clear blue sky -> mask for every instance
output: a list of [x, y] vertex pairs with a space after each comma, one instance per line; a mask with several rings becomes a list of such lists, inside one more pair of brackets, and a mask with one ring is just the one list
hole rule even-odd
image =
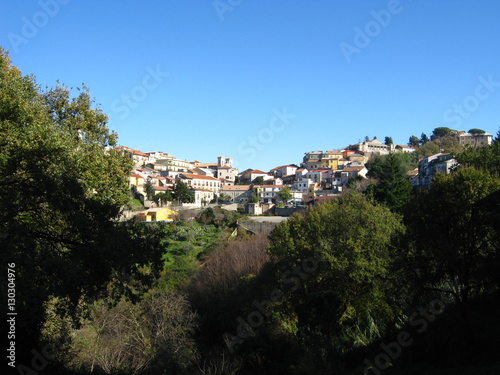
[[390, 0], [293, 0], [191, 0], [134, 1], [56, 0], [27, 1], [0, 0], [0, 45], [9, 50], [14, 64], [25, 74], [34, 74], [41, 86], [54, 86], [57, 80], [71, 87], [88, 86], [92, 95], [110, 117], [109, 127], [118, 133], [120, 144], [146, 151], [161, 150], [183, 159], [215, 162], [218, 155], [233, 157], [240, 169], [253, 168], [268, 170], [278, 165], [300, 162], [306, 151], [337, 149], [364, 138], [392, 136], [395, 143], [406, 144], [410, 135], [430, 134], [436, 126], [446, 126], [460, 130], [480, 128], [495, 135], [500, 125], [500, 0]]

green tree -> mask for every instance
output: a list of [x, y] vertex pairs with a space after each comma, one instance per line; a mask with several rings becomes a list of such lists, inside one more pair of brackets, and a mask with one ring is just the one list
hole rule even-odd
[[261, 176], [259, 176], [253, 180], [253, 184], [259, 185], [263, 185], [265, 181], [263, 177]]
[[421, 193], [408, 217], [415, 246], [411, 254], [410, 266], [421, 287], [425, 290], [439, 290], [454, 298], [461, 306], [466, 304], [471, 297], [491, 288], [494, 282], [498, 287], [500, 271], [500, 234], [498, 223], [498, 216], [500, 180], [492, 176], [486, 171], [482, 171], [469, 167], [460, 167], [457, 171], [449, 175], [438, 174], [434, 177], [432, 189]]
[[372, 202], [362, 194], [353, 192], [340, 199], [323, 204], [307, 211], [304, 216], [294, 215], [287, 221], [281, 223], [271, 234], [270, 254], [279, 267], [278, 278], [282, 283], [281, 288], [290, 297], [278, 312], [284, 317], [289, 316], [301, 326], [303, 331], [319, 331], [324, 332], [322, 352], [347, 350], [356, 345], [367, 344], [380, 335], [400, 313], [398, 305], [393, 303], [403, 287], [394, 282], [398, 272], [393, 268], [398, 247], [394, 240], [405, 231], [400, 217], [381, 205]]
[[173, 197], [180, 202], [185, 203], [189, 203], [193, 201], [194, 199], [194, 194], [185, 183], [179, 180], [178, 180], [175, 185], [173, 193]]
[[372, 185], [372, 189], [367, 189], [369, 193], [373, 194], [374, 198], [380, 202], [387, 205], [390, 209], [401, 212], [412, 196], [413, 189], [407, 178], [406, 173], [409, 169], [405, 161], [408, 156], [401, 154], [388, 154], [390, 155], [379, 156], [375, 158], [366, 165], [369, 170], [368, 176], [374, 178], [378, 181], [376, 185]]
[[280, 190], [277, 194], [281, 200], [281, 201], [285, 203], [289, 201], [292, 197], [292, 195], [289, 187], [288, 186], [284, 186], [281, 191]]
[[135, 240], [130, 240], [134, 228], [112, 222], [129, 200], [128, 176], [132, 168], [129, 159], [113, 149], [117, 136], [106, 128], [107, 116], [95, 107], [87, 89], [83, 88], [76, 97], [72, 97], [69, 89], [60, 86], [46, 91], [41, 91], [32, 76], [22, 76], [4, 51], [0, 50], [0, 255], [2, 264], [15, 263], [16, 272], [18, 327], [16, 338], [19, 350], [18, 363], [30, 363], [30, 351], [37, 343], [44, 314], [44, 304], [53, 296], [68, 299], [74, 308], [70, 310], [74, 316], [78, 302], [96, 294], [114, 268], [132, 269], [142, 262], [151, 262], [154, 256]]
[[167, 191], [165, 192], [161, 192], [157, 194], [154, 196], [155, 200], [158, 204], [163, 205], [167, 204], [168, 201], [172, 201], [173, 199], [172, 193], [171, 191]]
[[232, 199], [230, 195], [229, 194], [221, 193], [219, 196], [219, 201], [222, 202], [230, 202]]
[[252, 197], [252, 201], [253, 203], [257, 203], [260, 202], [260, 196], [257, 189], [255, 188], [254, 187]]
[[458, 140], [456, 136], [450, 133], [450, 134], [441, 137], [433, 138], [433, 140], [426, 142], [426, 144], [418, 148], [417, 152], [420, 156], [425, 157], [442, 152], [446, 153], [450, 153], [456, 155], [463, 151], [463, 147]]
[[484, 130], [476, 128], [472, 128], [474, 129], [471, 129], [467, 132], [473, 135], [482, 135], [486, 133]]
[[148, 177], [144, 186], [144, 190], [148, 199], [150, 200], [154, 198], [155, 194], [155, 191], [154, 186], [150, 177]]
[[388, 136], [386, 136], [385, 139], [384, 143], [386, 144], [384, 145], [389, 145], [393, 144], [393, 142], [392, 137]]
[[408, 146], [409, 144], [409, 146], [418, 147], [420, 142], [419, 138], [413, 135], [409, 138]]
[[424, 133], [421, 134], [420, 143], [422, 146], [426, 144], [429, 140], [428, 136]]
[[434, 129], [432, 134], [431, 136], [431, 140], [433, 140], [450, 135], [452, 132], [452, 130], [450, 128], [446, 127], [438, 127]]
[[495, 142], [490, 145], [486, 145], [482, 147], [474, 148], [468, 148], [463, 152], [456, 155], [456, 158], [459, 164], [465, 166], [470, 166], [480, 170], [488, 171], [492, 176], [500, 177], [500, 142]]

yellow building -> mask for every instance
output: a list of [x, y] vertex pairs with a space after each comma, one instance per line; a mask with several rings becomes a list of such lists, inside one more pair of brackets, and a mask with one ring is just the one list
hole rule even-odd
[[334, 169], [338, 169], [339, 164], [339, 160], [343, 158], [342, 152], [338, 151], [328, 151], [326, 152], [321, 154], [321, 167], [323, 168]]
[[174, 220], [174, 218], [179, 214], [175, 211], [165, 207], [160, 207], [156, 208], [151, 208], [138, 214], [136, 218], [140, 221], [152, 222], [153, 221], [165, 221], [169, 222]]

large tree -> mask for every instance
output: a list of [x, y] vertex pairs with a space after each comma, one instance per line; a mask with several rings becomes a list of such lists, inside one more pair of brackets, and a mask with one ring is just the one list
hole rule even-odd
[[432, 134], [431, 136], [431, 140], [433, 140], [450, 135], [452, 132], [452, 130], [450, 128], [446, 127], [438, 127], [434, 129]]
[[175, 185], [174, 189], [173, 194], [174, 199], [178, 200], [178, 202], [185, 203], [191, 203], [194, 199], [194, 194], [184, 182], [180, 180], [178, 180]]
[[[289, 299], [282, 311], [283, 316], [296, 316], [297, 325], [302, 325], [303, 331], [321, 331], [330, 338], [324, 338], [324, 343], [331, 343], [338, 339], [339, 347], [333, 348], [334, 351], [353, 345], [365, 344], [382, 333], [384, 329], [399, 313], [399, 307], [392, 303], [401, 290], [395, 291], [397, 273], [393, 268], [397, 250], [394, 240], [404, 232], [400, 217], [381, 205], [374, 203], [360, 193], [353, 192], [340, 199], [323, 204], [306, 212], [304, 216], [294, 215], [287, 221], [281, 223], [271, 234], [270, 254], [281, 270], [280, 278], [283, 283], [281, 289]], [[319, 350], [328, 350], [326, 346]]]
[[406, 173], [410, 168], [406, 160], [409, 155], [401, 154], [388, 154], [390, 155], [379, 156], [370, 161], [367, 165], [368, 170], [369, 168], [368, 176], [372, 177], [378, 181], [375, 185], [368, 189], [378, 201], [385, 204], [390, 208], [397, 211], [401, 211], [410, 199], [412, 194], [413, 189], [407, 178]]
[[449, 175], [438, 174], [433, 180], [433, 185], [431, 189], [422, 193], [408, 216], [408, 221], [412, 230], [415, 247], [411, 254], [411, 268], [420, 286], [427, 291], [437, 290], [444, 293], [464, 307], [470, 298], [499, 284], [500, 258], [499, 204], [500, 180], [485, 170], [481, 171], [471, 167], [460, 167], [457, 171]]
[[132, 231], [130, 226], [114, 224], [120, 208], [129, 202], [127, 179], [132, 166], [127, 158], [114, 150], [117, 136], [106, 127], [107, 116], [95, 106], [86, 87], [73, 98], [70, 90], [60, 86], [44, 92], [38, 87], [33, 76], [23, 76], [11, 62], [5, 51], [0, 49], [0, 256], [2, 264], [15, 263], [16, 279], [16, 310], [18, 314], [17, 343], [29, 345], [26, 351], [19, 348], [18, 355], [31, 356], [30, 349], [35, 346], [44, 312], [44, 303], [53, 296], [68, 298], [74, 306], [86, 298], [96, 293], [114, 268], [130, 269], [142, 262], [148, 262], [147, 254], [135, 241], [129, 241]]
[[292, 197], [292, 195], [289, 187], [288, 186], [284, 186], [281, 191], [280, 190], [277, 194], [281, 200], [282, 202], [287, 203]]
[[409, 139], [408, 146], [418, 147], [420, 143], [420, 139], [414, 135], [412, 135]]

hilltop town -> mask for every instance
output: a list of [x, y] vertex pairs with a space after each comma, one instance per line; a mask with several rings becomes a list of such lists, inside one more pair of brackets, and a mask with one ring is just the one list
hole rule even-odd
[[[310, 151], [305, 153], [302, 162], [277, 166], [268, 171], [256, 169], [237, 170], [233, 165], [233, 158], [218, 155], [217, 162], [204, 163], [197, 160], [189, 161], [179, 159], [170, 154], [158, 151], [144, 152], [124, 146], [116, 148], [132, 158], [134, 168], [130, 176], [130, 185], [135, 197], [141, 201], [148, 210], [141, 212], [138, 216], [141, 221], [169, 220], [169, 210], [164, 210], [164, 214], [160, 216], [161, 207], [174, 206], [188, 208], [198, 208], [213, 204], [223, 204], [228, 209], [237, 210], [250, 214], [262, 214], [272, 212], [277, 208], [313, 205], [319, 202], [338, 198], [353, 180], [367, 180], [369, 171], [367, 164], [374, 156], [394, 154], [416, 154], [419, 144], [412, 141], [412, 136], [408, 145], [394, 144], [389, 136], [385, 142], [375, 138], [352, 144], [340, 150]], [[441, 149], [438, 153], [418, 158], [418, 167], [407, 171], [407, 179], [414, 188], [429, 188], [433, 176], [437, 173], [449, 174], [451, 169], [456, 163], [454, 155]], [[451, 131], [445, 135], [462, 147], [475, 147], [492, 144], [492, 135], [483, 131], [475, 132]], [[184, 198], [178, 196], [174, 199], [174, 188], [179, 184], [185, 186], [190, 193]]]

